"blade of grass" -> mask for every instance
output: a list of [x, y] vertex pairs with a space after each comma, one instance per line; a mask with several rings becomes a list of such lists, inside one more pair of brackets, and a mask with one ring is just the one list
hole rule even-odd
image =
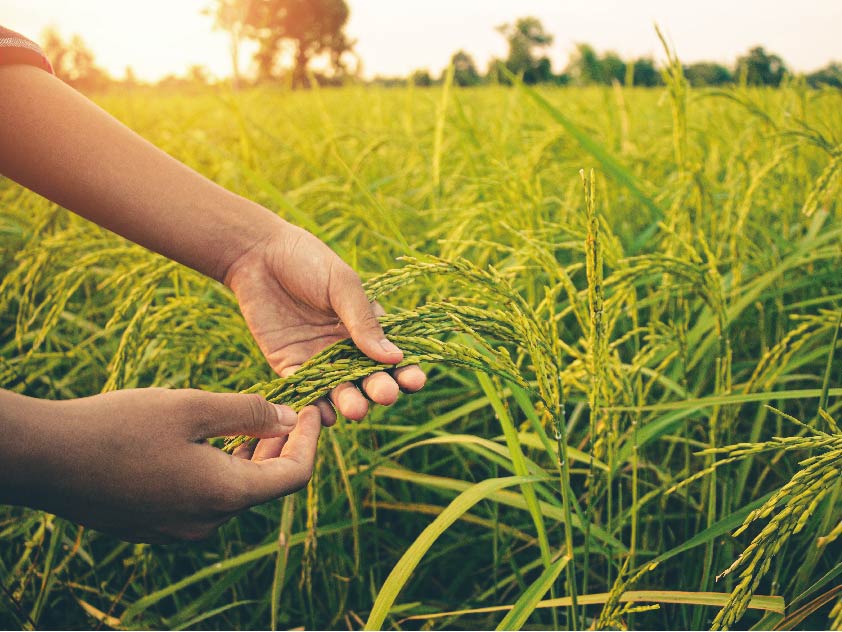
[[[695, 411], [710, 407], [753, 402], [762, 402], [774, 400], [808, 399], [821, 398], [823, 394], [823, 389], [796, 389], [790, 390], [730, 394], [678, 401], [662, 402], [664, 403], [636, 407], [632, 406], [618, 406], [608, 407], [607, 410], [616, 411], [647, 411], [651, 412], [673, 410], [690, 410]], [[842, 387], [828, 389], [828, 394], [834, 396], [842, 396]], [[732, 388], [739, 388], [738, 384]]]
[[[196, 583], [245, 564], [251, 563], [277, 553], [278, 545], [276, 538], [272, 538], [270, 542], [263, 544], [238, 555], [205, 567], [159, 590], [146, 595], [131, 604], [120, 618], [123, 625], [128, 625], [146, 610], [160, 601]], [[351, 520], [318, 527], [317, 532], [319, 536], [337, 533], [350, 529], [354, 526]], [[289, 537], [289, 547], [296, 546], [303, 544], [307, 536], [307, 532], [299, 532]]]
[[819, 609], [837, 598], [842, 592], [842, 585], [838, 585], [829, 590], [780, 620], [772, 629], [775, 630], [793, 630], [798, 626], [809, 616]]
[[833, 332], [831, 344], [829, 349], [822, 385], [818, 408], [821, 410], [826, 410], [830, 384], [831, 374], [835, 352], [837, 344], [839, 331], [842, 326], [842, 310], [840, 310]]
[[[278, 549], [275, 562], [271, 592], [270, 615], [270, 629], [274, 631], [278, 629], [278, 622], [281, 594], [286, 577], [286, 573], [289, 554], [292, 523], [294, 515], [295, 495], [291, 494], [285, 497], [282, 502], [281, 515], [277, 545]], [[357, 523], [356, 515], [352, 522]]]
[[[641, 590], [639, 591], [626, 591], [620, 598], [620, 602], [628, 603], [633, 602], [668, 603], [710, 606], [720, 607], [728, 602], [729, 593], [672, 591], [664, 590]], [[513, 609], [514, 605], [505, 605], [409, 616], [404, 620], [423, 620], [447, 617], [507, 611]], [[781, 614], [785, 612], [785, 600], [779, 596], [755, 596], [749, 602], [749, 608]], [[577, 596], [581, 605], [592, 605], [606, 603], [611, 593], [595, 593]], [[537, 602], [536, 608], [559, 607], [571, 606], [572, 602], [570, 596]]]
[[[489, 401], [502, 428], [507, 446], [514, 469], [516, 475], [524, 477], [530, 474], [528, 465], [521, 449], [516, 428], [507, 408], [504, 404], [492, 379], [483, 373], [477, 373], [477, 378], [482, 389]], [[531, 484], [523, 484], [520, 489], [534, 524], [544, 565], [548, 568], [551, 563], [551, 557], [548, 539], [536, 492]]]
[[443, 512], [431, 523], [423, 531], [407, 549], [393, 568], [381, 587], [364, 628], [368, 630], [377, 630], [381, 629], [398, 595], [425, 554], [443, 532], [472, 507], [494, 493], [515, 485], [526, 485], [543, 479], [536, 477], [512, 476], [503, 478], [486, 480], [471, 486], [453, 500]]
[[[379, 466], [373, 470], [374, 475], [406, 481], [416, 484], [433, 488], [461, 492], [469, 488], [471, 483], [456, 479], [441, 476], [431, 475], [389, 466]], [[528, 511], [526, 502], [522, 495], [505, 491], [497, 491], [489, 494], [489, 499], [506, 505]], [[598, 526], [591, 525], [591, 534], [594, 538], [626, 553], [627, 549], [622, 542]], [[560, 523], [564, 523], [564, 513], [562, 507], [539, 500], [540, 510], [544, 516]], [[576, 512], [572, 517], [573, 526], [583, 531], [583, 524]], [[537, 479], [543, 481], [555, 480], [548, 476], [542, 476]]]
[[706, 543], [710, 542], [726, 533], [730, 532], [742, 525], [747, 515], [755, 509], [763, 505], [774, 492], [770, 492], [762, 497], [744, 506], [691, 538], [680, 545], [666, 552], [659, 555], [652, 560], [643, 565], [652, 571], [656, 566], [679, 554]]
[[570, 561], [570, 556], [564, 555], [548, 566], [521, 596], [501, 622], [497, 626], [496, 630], [518, 630], [522, 628], [542, 598], [552, 587], [558, 576]]
[[607, 151], [605, 147], [591, 137], [536, 90], [524, 84], [513, 75], [508, 73], [511, 80], [516, 82], [520, 89], [567, 131], [580, 145], [584, 150], [592, 156], [601, 164], [604, 171], [622, 185], [649, 210], [651, 217], [651, 224], [638, 235], [630, 251], [633, 253], [639, 251], [658, 230], [658, 225], [664, 218], [664, 212], [652, 198], [644, 192], [644, 186], [630, 170]]
[[239, 600], [202, 613], [180, 625], [171, 629], [176, 630], [184, 630], [192, 627], [201, 622], [228, 611], [235, 608], [243, 606], [257, 603], [257, 600]]
[[441, 97], [436, 110], [432, 167], [432, 174], [433, 186], [437, 196], [441, 196], [442, 192], [441, 177], [441, 158], [443, 151], [444, 131], [449, 95], [454, 75], [454, 66], [451, 64], [446, 68], [442, 89]]

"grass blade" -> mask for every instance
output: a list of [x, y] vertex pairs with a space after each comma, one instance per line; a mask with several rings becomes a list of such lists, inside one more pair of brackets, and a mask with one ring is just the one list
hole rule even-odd
[[[625, 591], [618, 601], [625, 603], [645, 602], [711, 606], [720, 607], [728, 601], [729, 593], [653, 590]], [[430, 620], [438, 618], [508, 611], [515, 607], [511, 605], [504, 605], [410, 616], [405, 620]], [[749, 608], [780, 614], [784, 614], [786, 605], [782, 596], [761, 596], [755, 595], [749, 602]], [[577, 601], [582, 605], [595, 605], [605, 603], [611, 594], [606, 592], [578, 596]], [[573, 603], [570, 596], [537, 602], [536, 608], [567, 607]]]
[[[489, 401], [503, 430], [510, 456], [516, 475], [524, 477], [530, 473], [518, 439], [518, 434], [511, 416], [491, 378], [485, 374], [477, 373], [477, 377], [482, 389]], [[542, 558], [546, 567], [550, 567], [550, 552], [548, 539], [536, 492], [531, 484], [524, 484], [520, 488], [536, 529]]]
[[369, 630], [380, 630], [398, 595], [421, 560], [424, 555], [443, 532], [473, 506], [496, 492], [515, 485], [526, 485], [542, 480], [537, 477], [513, 476], [486, 480], [471, 486], [451, 502], [448, 506], [433, 522], [429, 524], [404, 553], [386, 579], [378, 594], [364, 629]]
[[[277, 553], [278, 548], [277, 539], [273, 537], [271, 542], [263, 544], [238, 555], [203, 568], [180, 580], [172, 583], [165, 587], [140, 598], [128, 607], [120, 619], [124, 625], [128, 625], [146, 610], [162, 600], [198, 582], [235, 568], [244, 564], [248, 564]], [[353, 528], [353, 522], [348, 521], [320, 527], [316, 530], [320, 536], [344, 531]], [[298, 532], [289, 538], [290, 547], [303, 544], [307, 536], [307, 532]]]
[[541, 599], [551, 588], [561, 572], [570, 561], [570, 556], [564, 555], [547, 567], [534, 583], [521, 596], [497, 627], [496, 630], [520, 630], [538, 605]]

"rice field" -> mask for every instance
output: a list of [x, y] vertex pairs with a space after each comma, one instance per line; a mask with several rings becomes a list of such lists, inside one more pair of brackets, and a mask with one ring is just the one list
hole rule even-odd
[[[94, 97], [104, 108], [163, 149], [219, 183], [278, 212], [326, 241], [367, 280], [367, 288], [389, 311], [383, 322], [389, 335], [429, 372], [428, 386], [357, 423], [344, 421], [323, 433], [314, 477], [307, 490], [244, 512], [206, 541], [172, 546], [129, 544], [36, 511], [0, 506], [0, 628], [290, 629], [655, 629], [842, 628], [842, 479], [842, 355], [838, 336], [842, 311], [842, 93], [793, 82], [781, 89], [690, 90], [673, 62], [665, 89], [488, 87], [374, 88], [171, 92], [141, 87]], [[224, 287], [80, 219], [6, 180], [0, 181], [0, 387], [41, 398], [74, 398], [114, 389], [152, 386], [257, 392], [300, 407], [340, 381], [359, 378], [379, 368], [346, 343], [327, 349], [291, 378], [277, 381], [250, 336], [233, 297]]]

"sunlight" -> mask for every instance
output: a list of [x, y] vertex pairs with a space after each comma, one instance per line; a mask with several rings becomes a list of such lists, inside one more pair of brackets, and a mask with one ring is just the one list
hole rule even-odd
[[[836, 28], [842, 21], [842, 3], [831, 0], [814, 0], [797, 4], [711, 0], [700, 13], [697, 8], [665, 0], [625, 3], [603, 0], [586, 3], [562, 3], [552, 0], [475, 0], [414, 2], [385, 0], [349, 0], [348, 34], [355, 41], [364, 77], [405, 75], [421, 67], [437, 75], [457, 49], [469, 51], [483, 71], [491, 58], [505, 53], [505, 41], [494, 28], [521, 15], [536, 15], [557, 38], [547, 53], [555, 69], [560, 71], [577, 43], [588, 42], [599, 50], [614, 50], [624, 57], [659, 55], [660, 49], [652, 24], [657, 21], [678, 47], [678, 52], [685, 63], [704, 59], [727, 63], [753, 46], [761, 43], [782, 56], [795, 71], [811, 71], [842, 55], [842, 43]], [[151, 0], [141, 3], [119, 3], [106, 0], [31, 0], [24, 2], [0, 0], [0, 12], [4, 25], [37, 41], [45, 27], [54, 25], [65, 38], [79, 33], [96, 56], [97, 62], [115, 77], [123, 77], [128, 65], [140, 79], [155, 80], [169, 74], [183, 75], [191, 65], [204, 66], [212, 77], [224, 78], [231, 73], [228, 35], [212, 28], [213, 20], [202, 12], [212, 0]], [[243, 71], [247, 73], [255, 47], [246, 45], [241, 54]]]

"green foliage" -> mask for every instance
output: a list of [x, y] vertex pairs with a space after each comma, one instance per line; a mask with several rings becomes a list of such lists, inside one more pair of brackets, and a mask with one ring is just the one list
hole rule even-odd
[[647, 57], [643, 57], [630, 62], [633, 67], [632, 76], [632, 86], [653, 87], [661, 84], [661, 77], [652, 59]]
[[[718, 625], [821, 628], [838, 624], [839, 443], [842, 222], [839, 188], [842, 94], [793, 84], [774, 91], [741, 86], [697, 94], [671, 52], [666, 92], [623, 86], [570, 89], [489, 86], [468, 91], [448, 91], [458, 68], [439, 90], [346, 88], [290, 94], [267, 86], [231, 94], [181, 94], [144, 88], [99, 96], [100, 104], [195, 169], [316, 232], [368, 278], [368, 288], [387, 308], [384, 326], [430, 373], [426, 388], [357, 424], [344, 421], [324, 433], [311, 493], [251, 508], [203, 543], [168, 547], [127, 544], [37, 511], [0, 507], [0, 627], [219, 629], [401, 627], [455, 628], [628, 626], [633, 629], [680, 629]], [[217, 284], [97, 228], [4, 180], [0, 190], [0, 386], [33, 396], [70, 399], [114, 388], [151, 385], [237, 391], [256, 388], [273, 399], [302, 403], [334, 384], [376, 370], [346, 342], [327, 350], [291, 379], [276, 379], [251, 339], [230, 293]]]
[[474, 86], [479, 84], [481, 79], [472, 56], [463, 50], [459, 50], [453, 55], [450, 62], [454, 69], [454, 76], [453, 81], [455, 85], [466, 87]]
[[342, 55], [351, 49], [352, 43], [343, 30], [350, 15], [346, 0], [217, 0], [217, 24], [229, 29], [241, 25], [241, 34], [258, 42], [259, 49], [255, 56], [261, 79], [267, 79], [277, 75], [276, 66], [283, 42], [291, 42], [295, 47], [294, 63], [292, 71], [292, 87], [309, 86], [307, 71], [309, 62], [316, 55], [327, 53], [335, 73], [343, 71]]
[[737, 59], [735, 75], [748, 85], [757, 86], [770, 86], [775, 87], [779, 86], [784, 77], [789, 72], [783, 60], [777, 55], [768, 52], [762, 47], [754, 47], [745, 54]]
[[661, 84], [661, 78], [653, 60], [647, 57], [638, 58], [627, 63], [615, 52], [609, 51], [600, 54], [589, 44], [579, 43], [571, 55], [565, 72], [576, 85], [610, 85], [614, 83], [646, 87], [655, 86]]
[[523, 17], [514, 22], [501, 25], [497, 29], [506, 39], [510, 50], [504, 64], [510, 73], [521, 76], [523, 81], [528, 84], [547, 82], [552, 79], [552, 72], [550, 63], [548, 58], [538, 56], [540, 52], [552, 44], [553, 36], [546, 32], [540, 20], [534, 17]]
[[570, 75], [574, 82], [581, 85], [594, 84], [599, 84], [604, 82], [603, 70], [601, 64], [598, 54], [593, 47], [588, 44], [580, 43], [576, 45], [576, 51], [571, 55], [566, 71]]
[[824, 86], [842, 89], [842, 63], [838, 62], [831, 62], [826, 66], [814, 72], [807, 75], [806, 79], [809, 85], [816, 88]]
[[698, 62], [684, 66], [684, 73], [690, 85], [695, 87], [718, 86], [732, 83], [734, 79], [733, 75], [728, 68], [720, 64], [713, 62]]
[[413, 85], [421, 87], [428, 87], [433, 84], [433, 80], [428, 70], [424, 69], [419, 69], [414, 71], [410, 76], [410, 81]]

